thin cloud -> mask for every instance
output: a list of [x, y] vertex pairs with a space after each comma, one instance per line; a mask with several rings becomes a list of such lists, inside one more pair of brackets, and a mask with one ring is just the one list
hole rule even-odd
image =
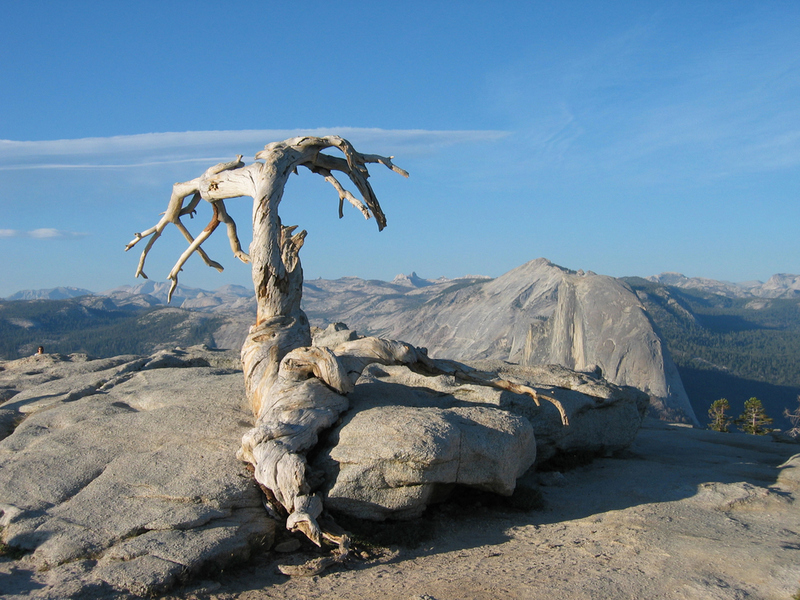
[[285, 130], [200, 131], [155, 133], [111, 137], [40, 141], [24, 141], [0, 140], [0, 170], [57, 169], [114, 169], [147, 167], [170, 164], [229, 160], [233, 154], [250, 152], [252, 156], [268, 142], [302, 135], [341, 135], [359, 146], [368, 146], [371, 153], [380, 153], [390, 149], [392, 154], [409, 156], [430, 153], [450, 146], [484, 144], [497, 141], [507, 136], [510, 132], [490, 130], [435, 131], [423, 130], [393, 130], [341, 127], [328, 128]]
[[49, 239], [75, 239], [84, 237], [88, 235], [87, 233], [74, 232], [50, 228], [39, 228], [29, 231], [25, 231], [10, 229], [0, 229], [0, 238], [20, 238]]
[[97, 164], [85, 163], [74, 164], [62, 163], [22, 164], [24, 165], [0, 165], [0, 171], [32, 170], [45, 169], [51, 170], [68, 169], [72, 170], [91, 169], [123, 169], [135, 167], [142, 167], [190, 163], [210, 163], [230, 160], [231, 156], [218, 156], [214, 157], [203, 157], [179, 159], [136, 162], [126, 163]]

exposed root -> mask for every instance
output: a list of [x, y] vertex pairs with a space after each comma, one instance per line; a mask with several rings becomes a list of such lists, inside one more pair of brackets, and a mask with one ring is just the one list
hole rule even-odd
[[324, 538], [338, 544], [338, 548], [334, 550], [331, 556], [322, 557], [311, 560], [301, 565], [278, 565], [278, 570], [283, 574], [292, 577], [309, 577], [319, 575], [332, 566], [346, 563], [350, 556], [350, 538], [346, 533], [335, 535], [323, 532]]

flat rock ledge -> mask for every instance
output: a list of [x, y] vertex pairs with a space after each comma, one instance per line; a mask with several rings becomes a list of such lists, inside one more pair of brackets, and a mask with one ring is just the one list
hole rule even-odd
[[251, 425], [236, 353], [194, 348], [159, 353], [150, 357], [129, 356], [92, 360], [84, 355], [44, 355], [0, 363], [0, 386], [17, 392], [0, 407], [0, 419], [7, 435], [0, 443], [0, 523], [4, 543], [29, 553], [20, 560], [17, 578], [0, 572], [2, 594], [48, 598], [105, 597], [122, 592], [143, 596], [156, 595], [178, 583], [248, 559], [253, 549], [272, 545], [276, 524], [265, 516], [259, 489], [242, 463], [234, 458], [242, 435]]
[[[0, 589], [6, 597], [69, 598], [157, 595], [191, 579], [204, 579], [273, 546], [277, 523], [268, 517], [252, 475], [235, 457], [242, 436], [252, 426], [237, 352], [195, 347], [139, 356], [92, 359], [84, 355], [44, 355], [0, 363], [0, 387], [6, 399], [0, 406], [0, 533], [4, 543], [25, 553], [19, 560], [0, 559]], [[617, 387], [594, 376], [557, 367], [520, 367], [502, 362], [474, 366], [499, 371], [502, 376], [558, 399], [570, 419], [565, 427], [556, 408], [544, 399], [538, 407], [531, 398], [476, 385], [465, 385], [448, 376], [426, 377], [402, 367], [368, 366], [349, 399], [351, 407], [309, 460], [330, 511], [366, 519], [413, 518], [461, 484], [510, 496], [520, 478], [538, 464], [573, 454], [609, 455], [631, 445], [647, 406], [647, 396], [633, 389]]]

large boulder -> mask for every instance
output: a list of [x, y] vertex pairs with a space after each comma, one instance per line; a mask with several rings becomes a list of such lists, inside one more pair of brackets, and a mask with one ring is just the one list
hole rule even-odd
[[[453, 394], [458, 388], [449, 377], [424, 377], [411, 372], [408, 368], [372, 365], [366, 369], [350, 396], [351, 407], [341, 424], [329, 437], [327, 450], [321, 453], [314, 465], [326, 473], [326, 505], [332, 509], [365, 519], [408, 518], [419, 516], [429, 503], [441, 499], [451, 484], [463, 484], [506, 495], [513, 493], [516, 481], [535, 461], [536, 449], [532, 426], [527, 419], [482, 403], [464, 404]], [[479, 395], [489, 389], [472, 386]]]
[[542, 463], [561, 454], [606, 455], [629, 447], [637, 433], [648, 404], [647, 395], [635, 389], [616, 386], [590, 374], [577, 373], [559, 366], [528, 368], [498, 362], [476, 365], [496, 369], [505, 378], [530, 387], [559, 401], [569, 420], [565, 426], [555, 405], [543, 399], [538, 407], [531, 397], [479, 385], [464, 384], [449, 376], [426, 377], [401, 366], [369, 366], [350, 395], [351, 409], [331, 433], [311, 465], [325, 474], [325, 506], [350, 516], [374, 520], [411, 518], [420, 515], [430, 503], [443, 500], [456, 484], [466, 485], [508, 496], [514, 492], [516, 480], [538, 461]]
[[548, 365], [529, 367], [494, 361], [476, 362], [479, 368], [496, 372], [502, 377], [524, 384], [558, 400], [568, 418], [568, 425], [563, 425], [559, 412], [553, 404], [543, 401], [538, 407], [527, 397], [505, 392], [500, 399], [500, 407], [526, 417], [532, 422], [537, 444], [537, 464], [541, 465], [556, 458], [603, 456], [612, 455], [629, 447], [638, 432], [650, 402], [648, 395], [631, 386], [619, 386], [603, 379], [598, 370], [591, 372], [574, 371], [559, 365]]

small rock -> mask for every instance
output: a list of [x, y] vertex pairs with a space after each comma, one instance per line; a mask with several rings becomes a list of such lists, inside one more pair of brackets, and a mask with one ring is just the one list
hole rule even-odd
[[564, 487], [568, 483], [565, 477], [561, 472], [555, 471], [545, 471], [537, 473], [537, 480], [540, 485], [548, 487]]
[[281, 553], [289, 553], [297, 551], [301, 547], [301, 543], [298, 539], [292, 538], [275, 545], [274, 550]]

